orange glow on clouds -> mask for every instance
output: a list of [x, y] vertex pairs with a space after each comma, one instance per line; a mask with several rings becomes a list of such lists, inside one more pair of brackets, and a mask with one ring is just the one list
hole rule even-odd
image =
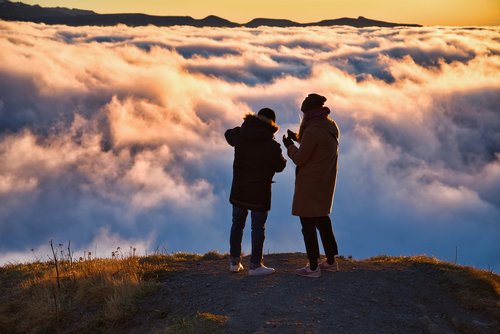
[[[10, 235], [0, 245], [0, 253], [18, 254], [20, 247], [33, 248], [56, 236], [86, 246], [100, 238], [132, 240], [143, 245], [166, 243], [169, 251], [226, 251], [230, 206], [227, 200], [230, 187], [233, 150], [224, 140], [224, 130], [241, 124], [243, 115], [266, 106], [275, 109], [280, 130], [277, 139], [287, 128], [298, 129], [300, 102], [308, 92], [317, 92], [328, 97], [327, 103], [341, 129], [339, 180], [334, 207], [335, 227], [343, 233], [343, 253], [365, 256], [381, 253], [428, 253], [443, 257], [458, 244], [468, 250], [464, 262], [480, 266], [491, 264], [499, 271], [500, 157], [500, 119], [498, 112], [500, 49], [498, 38], [500, 27], [484, 28], [429, 27], [417, 28], [354, 28], [348, 27], [199, 29], [192, 27], [74, 27], [0, 21], [0, 208], [0, 235]], [[279, 251], [296, 251], [302, 243], [297, 223], [290, 215], [295, 170], [290, 166], [276, 177], [268, 240]], [[75, 229], [64, 228], [70, 220]], [[412, 236], [403, 244], [395, 241]]]

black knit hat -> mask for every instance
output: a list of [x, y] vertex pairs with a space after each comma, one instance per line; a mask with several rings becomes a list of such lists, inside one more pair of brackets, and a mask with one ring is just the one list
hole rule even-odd
[[320, 94], [311, 93], [304, 99], [301, 110], [305, 112], [309, 110], [315, 109], [323, 107], [323, 106], [327, 99], [323, 96], [319, 95]]
[[264, 117], [273, 121], [274, 122], [276, 121], [276, 117], [275, 113], [272, 109], [268, 108], [263, 108], [259, 110], [258, 115]]

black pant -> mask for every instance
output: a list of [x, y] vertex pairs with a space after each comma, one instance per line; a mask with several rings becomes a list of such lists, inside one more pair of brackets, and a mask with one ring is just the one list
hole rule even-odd
[[332, 225], [329, 216], [324, 216], [320, 217], [299, 217], [302, 225], [302, 232], [304, 239], [305, 246], [311, 269], [314, 270], [317, 268], [317, 262], [320, 256], [316, 229], [319, 230], [320, 235], [328, 263], [333, 263], [335, 257], [338, 253], [337, 243], [332, 229]]

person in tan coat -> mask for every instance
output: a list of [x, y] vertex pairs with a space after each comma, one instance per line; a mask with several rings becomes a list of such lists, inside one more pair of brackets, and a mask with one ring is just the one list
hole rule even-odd
[[[325, 105], [326, 98], [317, 94], [309, 94], [302, 103], [301, 110], [304, 114], [298, 134], [290, 130], [283, 137], [283, 142], [287, 149], [287, 154], [296, 165], [296, 176], [292, 210], [292, 214], [300, 217], [305, 246], [309, 262], [308, 266], [296, 270], [296, 274], [307, 277], [321, 277], [321, 271], [334, 271], [335, 265], [335, 257], [338, 253], [337, 243], [333, 233], [331, 221], [329, 217], [332, 207], [337, 175], [339, 139], [339, 129], [334, 120], [329, 117], [330, 111]], [[326, 257], [326, 261], [317, 263], [320, 256], [316, 229], [318, 230], [323, 244]], [[294, 145], [293, 141], [297, 142], [299, 146]]]

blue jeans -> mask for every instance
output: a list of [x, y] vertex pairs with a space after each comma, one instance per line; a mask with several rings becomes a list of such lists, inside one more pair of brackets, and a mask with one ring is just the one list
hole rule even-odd
[[[263, 254], [263, 247], [265, 236], [265, 224], [268, 213], [267, 211], [255, 211], [251, 210], [251, 226], [252, 230], [251, 234], [252, 244], [251, 263], [253, 267], [257, 267], [261, 265]], [[233, 258], [240, 258], [241, 254], [241, 246], [246, 219], [248, 214], [248, 210], [240, 208], [234, 205], [233, 204], [232, 219], [232, 224], [230, 238], [230, 256]]]

